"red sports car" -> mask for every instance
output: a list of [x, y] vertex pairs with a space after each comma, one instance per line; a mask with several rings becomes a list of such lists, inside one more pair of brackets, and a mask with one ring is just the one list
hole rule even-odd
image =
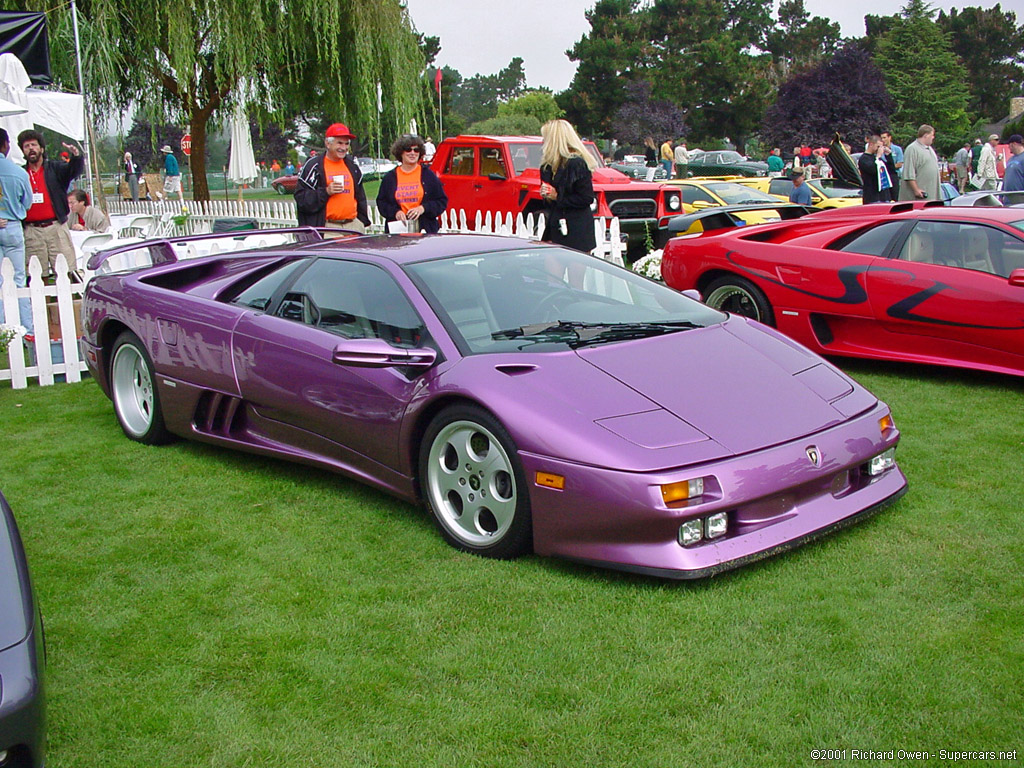
[[668, 285], [679, 290], [698, 289], [708, 305], [750, 317], [775, 327], [820, 354], [886, 359], [979, 369], [1024, 376], [1024, 208], [956, 208], [930, 203], [877, 204], [826, 211], [775, 224], [714, 230], [671, 239], [663, 252], [662, 275]]

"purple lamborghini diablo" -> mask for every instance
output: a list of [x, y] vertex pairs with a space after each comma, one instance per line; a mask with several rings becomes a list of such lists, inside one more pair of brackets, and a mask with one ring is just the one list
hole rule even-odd
[[[259, 234], [279, 244], [231, 251], [230, 234], [159, 241], [96, 255], [84, 300], [85, 348], [89, 369], [111, 400], [125, 434], [144, 443], [162, 443], [174, 435], [339, 471], [410, 501], [425, 502], [445, 540], [461, 550], [501, 559], [534, 552], [669, 578], [702, 577], [774, 554], [866, 516], [902, 495], [907, 484], [893, 457], [899, 436], [887, 406], [826, 361], [765, 325], [709, 308], [691, 297], [588, 255], [526, 240], [482, 235], [339, 236], [303, 229]], [[211, 241], [225, 246], [208, 256]]]

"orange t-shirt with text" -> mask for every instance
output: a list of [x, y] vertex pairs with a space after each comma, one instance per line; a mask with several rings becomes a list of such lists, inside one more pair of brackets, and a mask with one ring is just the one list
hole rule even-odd
[[327, 185], [332, 181], [342, 182], [344, 186], [343, 192], [330, 195], [327, 202], [326, 213], [326, 219], [330, 221], [339, 221], [355, 219], [357, 215], [357, 208], [353, 175], [344, 161], [335, 161], [329, 158], [324, 159], [324, 168]]
[[407, 213], [421, 204], [424, 194], [422, 183], [422, 169], [418, 164], [411, 172], [405, 172], [400, 165], [396, 170], [397, 177], [396, 200], [403, 212]]

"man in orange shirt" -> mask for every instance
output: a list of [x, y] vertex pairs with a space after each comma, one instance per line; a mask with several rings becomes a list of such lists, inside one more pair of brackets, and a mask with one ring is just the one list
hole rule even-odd
[[351, 142], [355, 137], [344, 123], [334, 123], [326, 130], [326, 152], [309, 158], [301, 169], [294, 193], [299, 225], [345, 229], [362, 233], [369, 224], [366, 196], [362, 186], [362, 175], [355, 160], [349, 153]]

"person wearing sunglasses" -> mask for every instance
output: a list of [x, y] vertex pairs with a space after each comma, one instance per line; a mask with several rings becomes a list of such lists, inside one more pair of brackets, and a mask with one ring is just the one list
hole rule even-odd
[[425, 153], [425, 144], [420, 136], [412, 134], [405, 134], [397, 139], [391, 149], [391, 154], [401, 164], [382, 177], [376, 201], [378, 210], [387, 222], [403, 221], [410, 225], [410, 231], [421, 231], [427, 233], [437, 233], [440, 227], [438, 218], [448, 206], [448, 200], [442, 184], [436, 174], [420, 163]]

